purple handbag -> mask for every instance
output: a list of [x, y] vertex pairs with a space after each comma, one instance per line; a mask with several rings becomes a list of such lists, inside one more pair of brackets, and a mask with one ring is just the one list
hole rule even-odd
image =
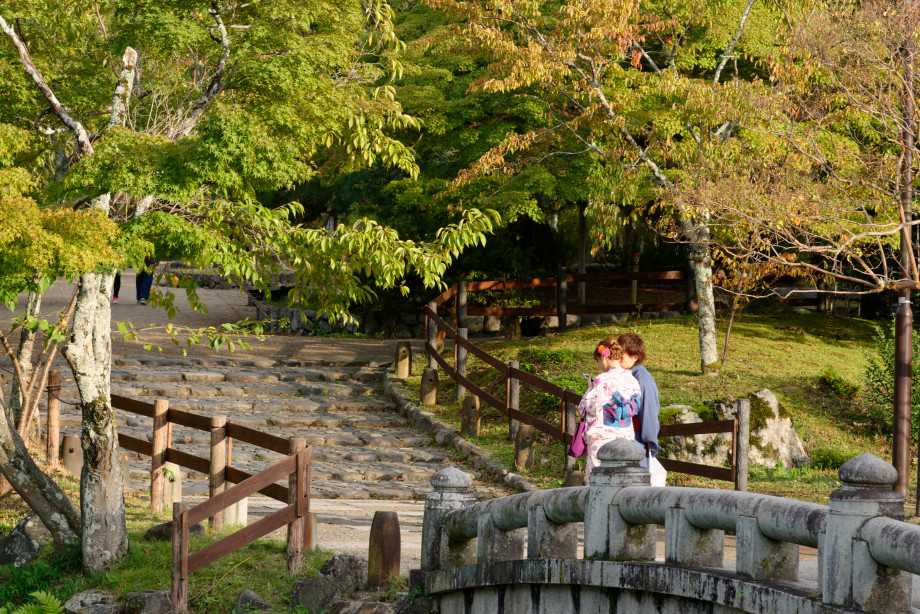
[[575, 431], [572, 437], [572, 441], [567, 450], [567, 454], [568, 456], [577, 458], [585, 455], [587, 447], [584, 439], [584, 435], [586, 427], [586, 422], [583, 416], [576, 426]]

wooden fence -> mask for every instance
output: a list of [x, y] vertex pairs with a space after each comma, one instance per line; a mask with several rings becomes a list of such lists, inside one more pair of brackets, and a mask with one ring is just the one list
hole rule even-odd
[[[582, 398], [576, 391], [560, 387], [521, 369], [517, 361], [506, 363], [489, 354], [468, 340], [465, 327], [455, 330], [438, 315], [438, 305], [434, 300], [425, 308], [427, 337], [425, 347], [428, 357], [428, 368], [435, 369], [439, 367], [456, 382], [458, 402], [468, 391], [509, 418], [509, 429], [512, 440], [518, 422], [530, 425], [561, 443], [567, 471], [574, 469], [575, 459], [565, 455], [566, 448], [571, 441], [577, 422], [577, 407]], [[746, 490], [747, 476], [747, 443], [749, 439], [749, 406], [740, 404], [738, 419], [690, 424], [661, 426], [659, 437], [730, 433], [732, 437], [732, 464], [730, 468], [719, 467], [659, 458], [662, 465], [669, 471], [733, 482], [738, 490]], [[521, 411], [519, 404], [519, 387], [522, 382], [559, 399], [559, 426]], [[505, 399], [501, 400], [468, 379], [466, 361], [469, 353], [501, 373], [504, 380]], [[454, 341], [454, 364], [450, 365], [437, 349], [439, 333]]]
[[[230, 422], [223, 416], [209, 417], [169, 408], [168, 400], [159, 400], [149, 403], [117, 395], [110, 395], [113, 408], [153, 419], [152, 441], [146, 441], [119, 432], [119, 444], [122, 448], [151, 457], [151, 512], [160, 513], [164, 504], [166, 475], [163, 470], [167, 461], [209, 476], [209, 499], [192, 509], [185, 503], [174, 503], [172, 530], [173, 565], [172, 570], [172, 611], [177, 614], [187, 614], [187, 586], [188, 574], [287, 524], [287, 567], [290, 574], [298, 573], [302, 567], [303, 551], [314, 549], [313, 523], [309, 522], [311, 450], [302, 439], [287, 439]], [[284, 508], [247, 526], [189, 556], [188, 528], [206, 518], [215, 531], [223, 530], [223, 510], [257, 492], [287, 504]], [[230, 466], [233, 439], [289, 456], [277, 464], [255, 475]], [[171, 447], [173, 423], [210, 433], [210, 456], [206, 459]], [[49, 424], [57, 419], [57, 402], [49, 405]], [[51, 380], [58, 383], [55, 391], [49, 390], [49, 401], [60, 389], [60, 376]], [[275, 483], [286, 476], [288, 487]], [[236, 485], [225, 491], [228, 482]]]
[[[635, 295], [636, 284], [641, 281], [675, 285], [686, 287], [687, 278], [684, 272], [678, 270], [619, 273], [571, 274], [562, 266], [554, 277], [497, 281], [459, 282], [433, 300], [439, 307], [451, 299], [455, 300], [458, 323], [465, 316], [522, 316], [526, 317], [557, 316], [560, 330], [566, 330], [566, 315], [675, 311], [688, 310], [689, 296], [686, 301], [649, 304], [636, 303], [594, 304], [588, 303], [573, 305], [568, 303], [569, 283], [579, 284], [632, 281]], [[545, 288], [555, 287], [554, 307], [489, 307], [467, 306], [468, 292], [493, 290]]]

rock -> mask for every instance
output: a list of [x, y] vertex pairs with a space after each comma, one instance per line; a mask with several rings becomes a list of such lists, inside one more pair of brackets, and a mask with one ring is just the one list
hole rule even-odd
[[[773, 468], [779, 463], [788, 468], [799, 467], [809, 463], [800, 439], [792, 426], [791, 417], [769, 390], [763, 390], [750, 395], [751, 407], [751, 442], [748, 462]], [[671, 459], [717, 466], [727, 463], [730, 457], [731, 445], [731, 433], [682, 437], [661, 438], [662, 456]], [[712, 403], [715, 420], [730, 420], [736, 418], [738, 401], [731, 400]], [[702, 422], [701, 417], [688, 406], [673, 406], [682, 409], [675, 419], [676, 423], [685, 424]]]
[[319, 572], [332, 579], [341, 589], [341, 593], [350, 593], [364, 588], [367, 581], [368, 564], [366, 559], [345, 553], [340, 553], [335, 555], [325, 563]]
[[[145, 538], [152, 540], [172, 540], [172, 522], [168, 520], [168, 522], [153, 526], [145, 534]], [[189, 528], [189, 535], [203, 535], [205, 530], [202, 524], [198, 523]]]
[[144, 590], [128, 592], [125, 596], [125, 614], [169, 614], [171, 610], [170, 590], [161, 589], [159, 590]]
[[329, 607], [341, 594], [339, 587], [332, 579], [320, 573], [310, 578], [302, 578], [295, 581], [293, 585], [290, 610], [294, 611], [298, 608], [304, 608], [312, 614], [326, 611]]
[[462, 327], [468, 328], [468, 334], [474, 334], [482, 332], [484, 327], [484, 316], [465, 316], [462, 320]]
[[432, 599], [427, 597], [419, 597], [409, 602], [405, 596], [393, 602], [394, 614], [438, 614], [439, 610], [438, 604]]
[[355, 600], [349, 600], [341, 599], [334, 602], [328, 611], [328, 614], [396, 614], [394, 604], [383, 602], [374, 602]]
[[233, 614], [248, 614], [255, 611], [266, 611], [271, 610], [271, 606], [263, 601], [253, 590], [246, 589], [239, 594], [235, 602], [233, 610]]
[[12, 564], [17, 568], [33, 562], [44, 544], [51, 540], [51, 535], [36, 514], [32, 512], [19, 521], [12, 531], [0, 541], [0, 566]]
[[100, 611], [98, 610], [90, 610], [99, 606], [111, 606], [117, 604], [117, 596], [97, 589], [92, 589], [75, 594], [64, 603], [64, 611], [68, 614], [83, 614], [89, 611]]
[[485, 316], [484, 321], [483, 328], [483, 332], [490, 333], [496, 333], [501, 332], [501, 319], [497, 316]]

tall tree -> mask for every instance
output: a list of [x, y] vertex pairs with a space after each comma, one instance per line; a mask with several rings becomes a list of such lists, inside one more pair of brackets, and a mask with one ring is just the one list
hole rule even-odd
[[[337, 4], [297, 0], [238, 2], [222, 0], [75, 2], [64, 5], [33, 0], [2, 10], [0, 26], [9, 43], [0, 58], [0, 112], [6, 120], [41, 134], [50, 174], [42, 199], [120, 220], [141, 218], [157, 210], [201, 231], [199, 261], [216, 263], [228, 275], [266, 287], [273, 273], [291, 266], [299, 282], [333, 315], [345, 313], [349, 302], [374, 295], [365, 275], [384, 286], [396, 286], [407, 272], [416, 271], [427, 285], [436, 285], [447, 264], [467, 245], [484, 242], [496, 216], [471, 210], [426, 243], [399, 240], [397, 234], [366, 219], [332, 233], [291, 225], [298, 204], [267, 211], [256, 202], [254, 192], [288, 186], [313, 174], [313, 156], [321, 147], [338, 147], [357, 165], [385, 162], [415, 173], [411, 151], [387, 133], [414, 124], [394, 100], [385, 77], [399, 71], [389, 6], [382, 2], [353, 0]], [[84, 463], [81, 485], [83, 564], [90, 573], [108, 568], [126, 552], [127, 544], [115, 422], [110, 400], [110, 308], [113, 266], [81, 269], [72, 324], [64, 353], [72, 367], [81, 399]], [[139, 266], [137, 245], [126, 249], [130, 261]]]

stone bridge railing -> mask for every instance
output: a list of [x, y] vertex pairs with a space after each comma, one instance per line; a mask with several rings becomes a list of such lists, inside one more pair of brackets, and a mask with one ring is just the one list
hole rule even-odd
[[[477, 503], [469, 491], [470, 479], [454, 467], [442, 470], [431, 479], [436, 491], [427, 497], [423, 528], [422, 578], [428, 595], [440, 598], [442, 614], [510, 611], [519, 612], [633, 612], [682, 611], [694, 604], [709, 612], [911, 612], [911, 574], [920, 574], [920, 528], [903, 522], [904, 498], [891, 488], [897, 477], [893, 467], [872, 454], [864, 454], [840, 467], [839, 475], [844, 487], [831, 494], [829, 506], [745, 492], [675, 487], [651, 488], [647, 470], [639, 466], [644, 451], [635, 443], [617, 439], [599, 451], [601, 466], [592, 473], [591, 487], [564, 488], [525, 493]], [[799, 546], [818, 548], [817, 583], [801, 580]], [[724, 532], [736, 534], [735, 570], [723, 567]], [[664, 562], [656, 562], [658, 525], [664, 525]], [[583, 522], [584, 556], [578, 560], [578, 537]]]

